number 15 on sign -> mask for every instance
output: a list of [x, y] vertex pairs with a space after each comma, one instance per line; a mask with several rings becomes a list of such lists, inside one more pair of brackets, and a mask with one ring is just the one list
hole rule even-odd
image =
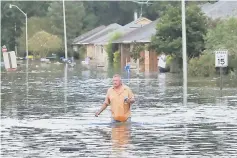
[[228, 51], [215, 51], [215, 67], [227, 67], [228, 65]]

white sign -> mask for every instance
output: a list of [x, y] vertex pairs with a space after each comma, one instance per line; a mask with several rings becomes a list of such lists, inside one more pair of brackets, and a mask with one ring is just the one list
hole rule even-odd
[[228, 65], [228, 51], [215, 51], [215, 66], [218, 67], [227, 67]]

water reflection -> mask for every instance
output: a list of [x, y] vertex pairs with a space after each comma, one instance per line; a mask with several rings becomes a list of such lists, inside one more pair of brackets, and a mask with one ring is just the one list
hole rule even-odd
[[64, 100], [65, 110], [67, 106], [67, 92], [68, 94], [67, 90], [68, 76], [68, 65], [66, 62], [64, 69]]
[[29, 102], [28, 98], [29, 92], [29, 59], [27, 59], [26, 62], [26, 104], [28, 107], [28, 102]]
[[130, 137], [131, 123], [115, 123], [113, 126], [112, 124], [111, 137], [113, 144], [113, 148], [115, 148], [116, 149], [125, 147], [129, 142], [130, 141]]

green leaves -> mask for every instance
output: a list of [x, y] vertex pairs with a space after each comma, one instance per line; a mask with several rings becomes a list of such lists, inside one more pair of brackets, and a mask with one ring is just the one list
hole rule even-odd
[[237, 39], [237, 32], [236, 28], [237, 24], [237, 18], [228, 18], [230, 19], [223, 20], [219, 20], [217, 23], [216, 27], [210, 29], [205, 37], [206, 48], [209, 52], [213, 52], [218, 49], [227, 49], [229, 54], [229, 67], [235, 68], [237, 71], [237, 47], [236, 43]]
[[214, 75], [216, 71], [215, 68], [215, 57], [212, 53], [206, 52], [204, 53], [198, 57], [197, 57], [190, 59], [188, 67], [188, 74], [191, 76], [197, 76], [208, 77]]
[[[28, 40], [38, 32], [43, 30], [47, 32], [52, 32], [50, 25], [50, 22], [48, 18], [36, 17], [32, 17], [28, 19]], [[24, 52], [25, 50], [25, 39], [26, 31], [25, 26], [23, 27], [22, 28], [23, 33], [22, 33], [21, 37], [18, 38], [17, 41], [19, 44], [18, 50], [21, 52]], [[25, 54], [20, 53], [19, 54], [23, 56]]]
[[[16, 2], [10, 1], [2, 1], [1, 4], [1, 34], [2, 44], [5, 44], [8, 48], [9, 50], [13, 50], [15, 46], [16, 42], [16, 39], [20, 37], [23, 33], [22, 31], [25, 31], [23, 27], [25, 26], [25, 17], [17, 8], [13, 7], [14, 8], [9, 8], [9, 5], [12, 4], [16, 5], [26, 13], [27, 13], [28, 18], [29, 18], [33, 16], [41, 17], [46, 15], [48, 8], [48, 7], [51, 2], [42, 2], [31, 1], [33, 2], [27, 1], [14, 1]], [[15, 27], [16, 25], [16, 29], [15, 31]]]
[[62, 45], [62, 41], [58, 36], [50, 34], [44, 31], [40, 31], [35, 34], [29, 40], [29, 51], [31, 51], [35, 57], [45, 57], [50, 53], [54, 53], [60, 50]]
[[[152, 42], [150, 46], [150, 48], [154, 49], [159, 53], [163, 52], [170, 55], [174, 55], [178, 58], [182, 58], [182, 27], [181, 10], [180, 6], [176, 6], [174, 7], [170, 7], [164, 14], [161, 18], [157, 25], [157, 30], [156, 35], [152, 38]], [[201, 12], [200, 8], [194, 5], [188, 5], [186, 11], [186, 18], [187, 40], [187, 53], [189, 58], [193, 57], [197, 57], [203, 51], [204, 47], [204, 36], [206, 33], [206, 18]]]
[[140, 59], [140, 53], [145, 50], [145, 45], [139, 44], [134, 43], [132, 46], [132, 48], [131, 53], [130, 51], [131, 56], [134, 60], [135, 61], [138, 59]]
[[[118, 50], [114, 50], [114, 46], [116, 45], [111, 42], [115, 40], [116, 40], [122, 36], [123, 35], [119, 32], [115, 32], [117, 33], [112, 34], [109, 40], [108, 46], [107, 44], [106, 47], [106, 51], [108, 56], [108, 60], [111, 65], [114, 61], [114, 55], [115, 51], [116, 51]], [[118, 58], [118, 55], [115, 56]], [[115, 60], [117, 60], [116, 58]]]
[[221, 49], [228, 49], [230, 54], [232, 55], [237, 54], [237, 47], [236, 43], [237, 37], [237, 32], [236, 28], [237, 24], [237, 18], [230, 18], [230, 19], [219, 21], [215, 28], [210, 29], [207, 34], [205, 38], [206, 44], [206, 49], [210, 50]]
[[[75, 2], [69, 2], [65, 1], [65, 13], [66, 17], [67, 33], [67, 38], [70, 40], [77, 37], [77, 36], [81, 34], [83, 26], [83, 19], [85, 16], [85, 10], [83, 4], [83, 2], [79, 2], [73, 1]], [[51, 22], [51, 26], [53, 30], [53, 34], [59, 35], [63, 38], [64, 33], [63, 16], [63, 9], [62, 2], [52, 2], [50, 6], [47, 14]]]

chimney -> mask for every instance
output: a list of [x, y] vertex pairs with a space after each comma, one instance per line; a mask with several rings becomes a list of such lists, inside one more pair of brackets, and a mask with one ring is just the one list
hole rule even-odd
[[134, 11], [134, 21], [138, 19], [138, 16], [137, 11]]

